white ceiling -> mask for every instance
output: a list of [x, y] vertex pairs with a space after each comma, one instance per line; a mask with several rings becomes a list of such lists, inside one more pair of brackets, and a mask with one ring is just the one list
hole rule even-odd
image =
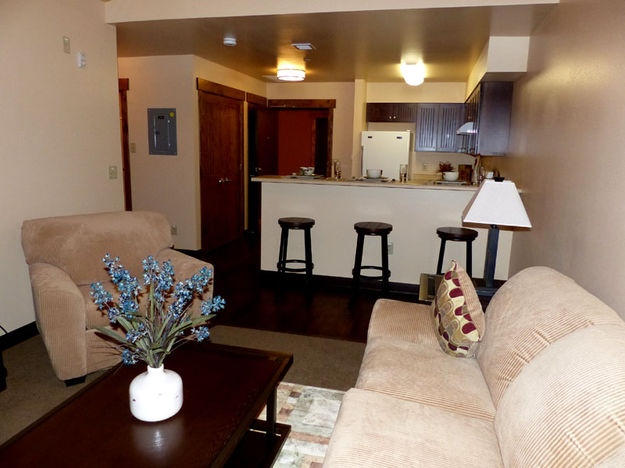
[[[307, 68], [306, 80], [324, 82], [364, 79], [375, 82], [401, 81], [399, 70], [400, 60], [413, 61], [422, 59], [426, 65], [426, 81], [465, 81], [489, 36], [528, 36], [555, 5], [519, 5], [511, 6], [422, 9], [300, 14], [164, 20], [120, 23], [116, 25], [118, 38], [118, 53], [120, 57], [162, 55], [193, 54], [260, 79], [265, 75], [275, 75], [279, 63], [286, 62]], [[298, 51], [291, 46], [291, 42], [312, 42], [316, 49], [311, 52]], [[225, 33], [234, 34], [239, 44], [235, 47], [227, 47], [221, 44]]]

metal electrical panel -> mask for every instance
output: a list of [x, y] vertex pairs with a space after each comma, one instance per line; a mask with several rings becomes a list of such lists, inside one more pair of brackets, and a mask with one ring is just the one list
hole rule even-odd
[[148, 108], [148, 125], [149, 147], [149, 154], [160, 155], [177, 155], [176, 118], [176, 108]]

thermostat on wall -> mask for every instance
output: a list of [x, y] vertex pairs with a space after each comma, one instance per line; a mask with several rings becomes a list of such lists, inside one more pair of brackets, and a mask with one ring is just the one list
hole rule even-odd
[[177, 155], [176, 117], [176, 108], [148, 108], [148, 126], [149, 148], [149, 154], [160, 155]]

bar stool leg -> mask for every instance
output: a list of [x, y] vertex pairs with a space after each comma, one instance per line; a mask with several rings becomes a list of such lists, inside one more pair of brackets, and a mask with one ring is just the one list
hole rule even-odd
[[305, 229], [305, 261], [307, 281], [310, 281], [312, 278], [313, 265], [312, 258], [311, 235], [311, 229]]
[[446, 241], [445, 239], [441, 239], [441, 243], [440, 246], [436, 274], [441, 276], [442, 272], [443, 258], [444, 256]]
[[352, 273], [353, 275], [353, 288], [358, 290], [359, 284], [360, 276], [362, 261], [363, 250], [364, 244], [364, 234], [359, 233], [357, 239], [357, 246], [356, 250], [354, 268]]
[[466, 244], [466, 260], [467, 264], [466, 267], [466, 271], [469, 277], [472, 278], [472, 241], [467, 241]]
[[382, 267], [382, 288], [385, 293], [388, 293], [389, 287], [389, 279], [390, 273], [388, 263], [388, 243], [386, 234], [381, 234], [381, 245]]
[[279, 251], [279, 258], [277, 266], [279, 274], [285, 274], [287, 254], [288, 238], [288, 229], [284, 227], [281, 230], [281, 237]]

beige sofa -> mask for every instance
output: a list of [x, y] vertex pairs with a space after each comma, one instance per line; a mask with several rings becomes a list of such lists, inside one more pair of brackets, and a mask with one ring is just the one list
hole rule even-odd
[[[116, 291], [101, 260], [106, 253], [120, 257], [120, 262], [137, 278], [142, 279], [142, 260], [151, 254], [159, 262], [171, 260], [175, 270], [175, 279], [179, 281], [190, 277], [203, 267], [211, 265], [171, 249], [173, 244], [169, 222], [161, 213], [135, 211], [92, 214], [25, 220], [22, 227], [22, 244], [29, 269], [37, 325], [49, 355], [54, 371], [59, 379], [69, 381], [80, 378], [91, 372], [116, 364], [120, 359], [119, 352], [95, 330], [96, 326], [109, 326], [108, 317], [94, 304], [90, 295], [90, 284], [99, 280], [112, 294]], [[212, 296], [212, 285], [202, 298], [207, 299]], [[192, 307], [199, 309], [199, 300]]]
[[531, 267], [515, 275], [494, 296], [485, 313], [486, 329], [475, 358], [456, 358], [442, 352], [435, 336], [429, 306], [380, 299], [374, 307], [365, 354], [356, 387], [346, 392], [324, 463], [325, 468], [374, 467], [577, 467], [586, 466], [625, 467], [625, 324], [613, 310], [562, 274], [545, 267]]

